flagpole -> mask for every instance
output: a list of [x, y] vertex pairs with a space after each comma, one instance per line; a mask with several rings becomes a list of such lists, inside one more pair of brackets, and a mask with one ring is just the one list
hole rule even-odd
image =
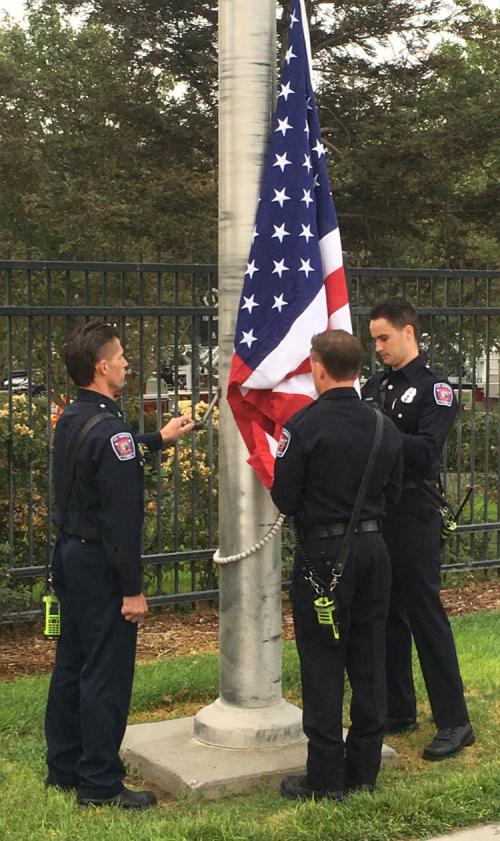
[[[226, 392], [243, 277], [250, 245], [275, 96], [276, 28], [276, 0], [221, 0], [219, 7], [219, 374], [223, 396]], [[281, 699], [281, 544], [277, 537], [244, 560], [219, 567], [220, 613], [220, 676], [219, 699], [195, 715], [194, 737], [206, 743], [222, 747], [249, 748], [291, 744], [303, 738], [300, 710]], [[220, 556], [225, 557], [244, 551], [263, 538], [278, 514], [269, 495], [247, 463], [248, 454], [227, 403], [222, 399], [219, 424], [219, 536]]]
[[309, 26], [305, 3], [305, 0], [299, 0], [301, 10], [302, 24], [309, 67], [310, 78], [313, 89], [315, 89], [313, 81], [312, 51], [311, 46]]

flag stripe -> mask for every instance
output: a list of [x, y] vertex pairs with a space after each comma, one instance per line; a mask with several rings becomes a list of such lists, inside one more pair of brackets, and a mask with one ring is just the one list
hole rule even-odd
[[325, 286], [327, 299], [328, 313], [330, 317], [335, 311], [348, 306], [348, 295], [344, 269], [341, 267], [325, 278]]
[[328, 181], [325, 148], [322, 143], [314, 91], [312, 87], [303, 24], [303, 2], [293, 0], [289, 42], [282, 70], [281, 82], [266, 160], [253, 238], [244, 279], [235, 333], [234, 350], [227, 395], [235, 418], [250, 454], [249, 462], [267, 488], [272, 484], [275, 449], [283, 424], [297, 411], [316, 397], [310, 366], [309, 353], [312, 336], [330, 327], [352, 330], [340, 237], [335, 209]]
[[352, 333], [352, 325], [349, 305], [345, 303], [345, 305], [332, 313], [329, 320], [329, 329], [342, 329]]
[[325, 286], [322, 286], [316, 297], [294, 322], [283, 340], [262, 362], [242, 384], [247, 388], [267, 389], [272, 388], [279, 382], [284, 379], [289, 371], [294, 369], [304, 361], [304, 347], [308, 349], [313, 335], [326, 329], [328, 322]]
[[341, 242], [339, 229], [335, 228], [320, 239], [320, 249], [324, 278], [328, 276], [342, 267], [343, 263]]

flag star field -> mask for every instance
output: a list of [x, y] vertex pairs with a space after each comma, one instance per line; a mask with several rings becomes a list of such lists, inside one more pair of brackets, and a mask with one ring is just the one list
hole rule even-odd
[[228, 399], [250, 453], [249, 462], [267, 487], [272, 483], [274, 454], [283, 424], [293, 413], [316, 397], [310, 373], [309, 355], [311, 336], [330, 327], [339, 327], [352, 331], [336, 212], [329, 185], [325, 148], [321, 138], [319, 120], [310, 74], [300, 3], [295, 0], [291, 17], [289, 39], [266, 158], [251, 248], [245, 273], [235, 332], [234, 353], [229, 382]]

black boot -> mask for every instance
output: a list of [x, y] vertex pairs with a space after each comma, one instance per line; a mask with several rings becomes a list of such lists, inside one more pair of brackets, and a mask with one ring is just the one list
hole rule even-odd
[[123, 787], [122, 791], [110, 798], [88, 797], [77, 796], [77, 801], [80, 806], [91, 806], [114, 805], [124, 809], [141, 809], [156, 805], [157, 799], [153, 792], [145, 790], [135, 791]]
[[60, 779], [56, 778], [49, 773], [45, 781], [45, 788], [55, 788], [61, 791], [65, 791], [76, 790], [79, 782], [77, 777], [74, 781], [69, 779]]
[[444, 728], [439, 728], [432, 742], [426, 746], [423, 752], [423, 758], [431, 761], [443, 759], [453, 755], [461, 751], [464, 747], [472, 745], [476, 741], [471, 724], [467, 723], [466, 725], [456, 727]]
[[324, 798], [339, 802], [343, 800], [345, 795], [344, 791], [334, 791], [327, 789], [317, 789], [310, 787], [307, 781], [307, 776], [296, 776], [292, 775], [284, 778], [281, 783], [280, 790], [282, 796], [294, 799], [304, 800], [311, 799], [319, 799]]
[[371, 793], [375, 792], [375, 785], [367, 783], [346, 783], [346, 794], [349, 794], [359, 792], [367, 792]]

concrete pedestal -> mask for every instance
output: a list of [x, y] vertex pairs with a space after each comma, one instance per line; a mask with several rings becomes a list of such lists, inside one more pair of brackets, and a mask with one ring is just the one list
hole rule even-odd
[[264, 708], [245, 708], [229, 704], [219, 697], [214, 703], [202, 709], [194, 718], [193, 737], [202, 743], [215, 747], [260, 750], [293, 745], [305, 739], [302, 729], [302, 714], [299, 708], [284, 701]]
[[[277, 789], [283, 776], [290, 773], [304, 773], [307, 742], [305, 738], [292, 744], [255, 749], [233, 749], [209, 746], [193, 738], [194, 717], [190, 717], [163, 722], [128, 726], [122, 747], [122, 758], [130, 772], [139, 774], [162, 790], [178, 798], [187, 794], [196, 794], [204, 799], [219, 799], [230, 794], [240, 794], [260, 786]], [[393, 749], [384, 745], [382, 753], [382, 763], [397, 762], [397, 754]]]

